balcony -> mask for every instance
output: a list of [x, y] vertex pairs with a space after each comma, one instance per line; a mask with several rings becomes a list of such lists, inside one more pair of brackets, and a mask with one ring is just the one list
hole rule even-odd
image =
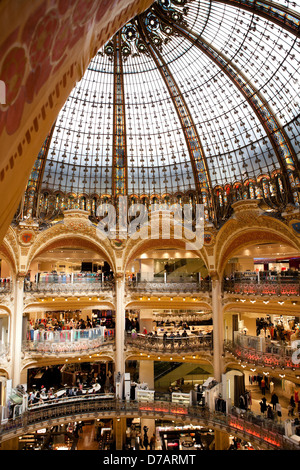
[[261, 273], [251, 272], [243, 272], [235, 273], [232, 279], [225, 279], [223, 282], [223, 290], [227, 293], [249, 295], [275, 295], [300, 296], [300, 277], [298, 272], [294, 272], [293, 274], [273, 273], [271, 271], [259, 272]]
[[142, 402], [132, 401], [125, 401], [114, 398], [110, 395], [93, 394], [79, 397], [60, 398], [47, 403], [30, 407], [14, 419], [8, 419], [0, 425], [0, 437], [2, 441], [20, 436], [28, 431], [32, 432], [43, 427], [49, 427], [54, 423], [58, 425], [69, 420], [83, 420], [101, 416], [103, 420], [115, 417], [131, 417], [172, 420], [182, 420], [195, 425], [204, 425], [221, 431], [235, 434], [243, 439], [247, 439], [264, 449], [293, 450], [299, 450], [299, 446], [284, 435], [284, 427], [269, 420], [258, 418], [252, 413], [236, 414], [233, 409], [227, 414], [210, 411], [207, 407], [181, 405], [165, 401]]
[[22, 350], [28, 354], [56, 355], [58, 354], [63, 355], [71, 353], [93, 353], [104, 347], [113, 345], [114, 341], [114, 330], [109, 330], [109, 332], [103, 327], [97, 327], [95, 328], [85, 329], [55, 330], [57, 331], [45, 330], [31, 330], [27, 335], [27, 340], [23, 342]]
[[0, 278], [0, 295], [3, 294], [7, 294], [11, 292], [12, 292], [13, 284], [11, 279], [9, 278]]
[[149, 335], [139, 334], [135, 337], [128, 333], [125, 339], [126, 348], [136, 349], [139, 351], [143, 351], [148, 353], [157, 354], [157, 353], [162, 354], [174, 353], [178, 354], [185, 353], [207, 352], [207, 351], [211, 352], [213, 347], [212, 338], [211, 334], [205, 335], [201, 338], [193, 335], [187, 337], [173, 338], [168, 337], [165, 339], [162, 337], [158, 337]]
[[197, 274], [173, 274], [169, 275], [165, 274], [157, 276], [149, 273], [139, 273], [136, 280], [131, 279], [127, 281], [127, 290], [131, 292], [138, 293], [146, 292], [147, 294], [154, 293], [177, 293], [175, 294], [184, 293], [190, 293], [209, 292], [211, 289], [211, 285], [209, 281], [199, 280]]
[[102, 292], [111, 292], [114, 288], [114, 280], [109, 281], [103, 279], [97, 275], [90, 275], [79, 274], [69, 275], [48, 273], [50, 274], [45, 274], [36, 282], [31, 282], [25, 279], [24, 286], [24, 292], [34, 294], [34, 293], [49, 294], [73, 295], [82, 294], [90, 294], [94, 293], [98, 294]]
[[288, 345], [261, 337], [244, 335], [238, 332], [236, 332], [234, 341], [225, 341], [224, 346], [224, 350], [234, 355], [237, 359], [250, 365], [254, 365], [264, 367], [269, 367], [273, 369], [284, 369], [295, 370], [299, 373], [300, 367], [299, 360], [296, 347], [295, 349], [292, 345]]
[[10, 360], [9, 354], [10, 350], [10, 345], [5, 341], [0, 341], [0, 366], [1, 364], [3, 365], [7, 363], [7, 360]]

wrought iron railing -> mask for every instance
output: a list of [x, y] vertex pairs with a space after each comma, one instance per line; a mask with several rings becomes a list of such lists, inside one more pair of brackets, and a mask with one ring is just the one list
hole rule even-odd
[[12, 281], [9, 280], [8, 282], [1, 282], [0, 285], [0, 294], [6, 294], [10, 292], [12, 292], [13, 285]]
[[126, 346], [132, 346], [142, 351], [146, 351], [156, 353], [163, 353], [174, 352], [178, 353], [204, 351], [212, 351], [212, 339], [211, 335], [206, 335], [201, 338], [196, 336], [181, 337], [167, 338], [153, 336], [141, 334], [137, 334], [136, 336], [132, 336], [129, 332], [126, 336], [125, 341]]
[[225, 279], [223, 282], [223, 288], [224, 292], [238, 294], [269, 295], [291, 295], [300, 296], [300, 277], [297, 272], [290, 275], [277, 274], [270, 272], [255, 273], [257, 272], [246, 272], [244, 273], [237, 273], [230, 279]]
[[0, 342], [0, 360], [2, 357], [2, 359], [6, 357], [8, 355], [9, 349], [10, 347], [8, 343], [1, 341]]
[[279, 345], [272, 345], [271, 343], [265, 347], [263, 351], [258, 348], [253, 344], [248, 346], [244, 343], [240, 343], [226, 340], [224, 343], [224, 350], [231, 353], [235, 356], [235, 358], [244, 362], [258, 366], [269, 367], [276, 369], [289, 369], [300, 370], [300, 365], [298, 362], [298, 357], [294, 356], [296, 350], [287, 346], [278, 344]]
[[188, 293], [207, 292], [211, 291], [211, 283], [208, 281], [202, 281], [200, 282], [186, 278], [182, 280], [179, 276], [168, 280], [166, 283], [163, 278], [154, 278], [153, 280], [127, 281], [127, 289], [136, 292], [144, 293], [161, 292], [165, 292], [172, 293], [176, 292]]
[[108, 395], [91, 395], [89, 396], [66, 398], [51, 400], [51, 402], [33, 406], [19, 416], [0, 425], [0, 440], [8, 439], [12, 436], [21, 435], [31, 429], [52, 425], [62, 419], [69, 418], [73, 421], [78, 416], [83, 420], [85, 415], [90, 418], [92, 414], [98, 415], [100, 413], [102, 418], [108, 416], [145, 416], [162, 419], [178, 419], [193, 422], [203, 423], [207, 426], [229, 432], [233, 432], [247, 438], [265, 448], [282, 450], [287, 449], [300, 450], [299, 445], [293, 443], [286, 438], [283, 427], [269, 420], [264, 419], [260, 420], [251, 413], [237, 414], [234, 409], [228, 414], [210, 411], [206, 407], [196, 406], [187, 406], [165, 401], [141, 402], [135, 401], [126, 401], [115, 399]]
[[104, 345], [114, 342], [114, 329], [109, 329], [109, 336], [107, 331], [99, 327], [100, 328], [78, 329], [73, 329], [57, 331], [45, 330], [31, 330], [28, 334], [27, 340], [23, 342], [22, 350], [25, 352], [34, 352], [46, 354], [51, 354], [79, 352], [93, 350], [97, 349]]
[[105, 291], [110, 291], [114, 290], [114, 282], [108, 281], [103, 282], [94, 280], [90, 282], [73, 282], [75, 283], [52, 282], [30, 283], [24, 284], [24, 291], [32, 293], [41, 293], [58, 294], [63, 293], [74, 294], [86, 292], [90, 292], [97, 293]]

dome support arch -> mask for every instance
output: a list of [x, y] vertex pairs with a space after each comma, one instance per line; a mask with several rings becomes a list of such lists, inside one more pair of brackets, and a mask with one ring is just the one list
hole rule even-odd
[[[214, 219], [215, 209], [212, 187], [205, 155], [197, 130], [183, 96], [169, 68], [161, 55], [152, 43], [148, 43], [148, 50], [151, 55], [160, 73], [167, 88], [177, 113], [185, 138], [190, 156], [195, 181], [195, 185], [200, 201], [202, 201], [202, 193], [207, 191], [207, 203], [209, 212], [213, 213], [211, 218]], [[138, 19], [138, 28], [141, 35], [147, 43], [143, 23]]]
[[255, 0], [247, 0], [247, 2], [240, 0], [214, 0], [214, 1], [228, 5], [235, 6], [245, 10], [262, 17], [278, 25], [289, 32], [297, 36], [300, 36], [300, 15], [291, 9], [279, 4], [265, 0], [259, 2], [259, 3]]
[[125, 101], [124, 94], [124, 83], [122, 59], [121, 44], [120, 31], [114, 37], [114, 102], [113, 125], [113, 157], [112, 188], [114, 197], [122, 196], [126, 196], [128, 187], [127, 180], [127, 154], [126, 131]]

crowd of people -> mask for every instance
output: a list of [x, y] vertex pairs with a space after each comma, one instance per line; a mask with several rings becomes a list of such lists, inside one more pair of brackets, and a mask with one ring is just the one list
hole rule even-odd
[[276, 323], [272, 322], [270, 316], [263, 318], [256, 318], [256, 335], [265, 337], [267, 339], [275, 341], [279, 341], [285, 343], [289, 343], [293, 340], [299, 338], [300, 340], [300, 328], [293, 318], [285, 322], [280, 318]]
[[99, 318], [91, 318], [87, 315], [86, 319], [80, 318], [71, 318], [67, 320], [58, 319], [54, 317], [51, 317], [33, 320], [34, 319], [29, 320], [27, 328], [27, 339], [32, 340], [34, 335], [34, 331], [57, 331], [80, 330], [94, 329], [102, 326], [107, 326], [111, 329], [115, 329], [115, 322], [113, 318], [109, 317], [109, 323], [110, 324], [106, 325], [107, 321], [104, 319], [101, 323]]
[[58, 400], [58, 398], [80, 396], [85, 394], [108, 393], [114, 393], [115, 389], [113, 376], [108, 370], [108, 374], [101, 372], [95, 377], [92, 372], [85, 374], [78, 372], [76, 375], [76, 385], [65, 385], [62, 387], [57, 387], [41, 385], [39, 388], [33, 386], [28, 396], [28, 405], [42, 404], [49, 400]]
[[95, 328], [99, 325], [95, 319], [91, 319], [87, 316], [86, 320], [82, 319], [75, 319], [71, 318], [70, 320], [61, 320], [54, 318], [45, 318], [34, 320], [30, 320], [28, 326], [30, 330], [38, 330], [40, 329], [57, 331], [75, 329], [82, 329]]

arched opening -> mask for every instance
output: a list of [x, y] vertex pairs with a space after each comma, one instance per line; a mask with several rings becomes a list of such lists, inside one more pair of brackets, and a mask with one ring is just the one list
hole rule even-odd
[[106, 297], [108, 293], [112, 294], [114, 287], [114, 273], [106, 255], [97, 245], [87, 240], [72, 237], [61, 239], [56, 239], [36, 252], [28, 267], [28, 271], [24, 286], [25, 296], [33, 296], [34, 300], [25, 309], [26, 316], [24, 319], [23, 338], [26, 350], [33, 350], [41, 354], [55, 353], [59, 356], [71, 353], [75, 355], [79, 351], [85, 352], [95, 350], [114, 341], [115, 321], [115, 311], [112, 303]]
[[[130, 256], [126, 268], [126, 277], [129, 293], [138, 299], [137, 303], [132, 302], [127, 305], [125, 323], [127, 348], [131, 348], [132, 354], [126, 364], [127, 370], [141, 381], [149, 380], [152, 388], [163, 394], [178, 391], [185, 392], [191, 388], [191, 384], [196, 386], [202, 384], [212, 372], [212, 367], [204, 358], [203, 352], [210, 353], [212, 342], [212, 318], [210, 306], [201, 304], [201, 294], [206, 296], [204, 288], [208, 274], [207, 268], [201, 254], [186, 250], [184, 240], [160, 240], [145, 240]], [[197, 363], [194, 361], [197, 355]]]

